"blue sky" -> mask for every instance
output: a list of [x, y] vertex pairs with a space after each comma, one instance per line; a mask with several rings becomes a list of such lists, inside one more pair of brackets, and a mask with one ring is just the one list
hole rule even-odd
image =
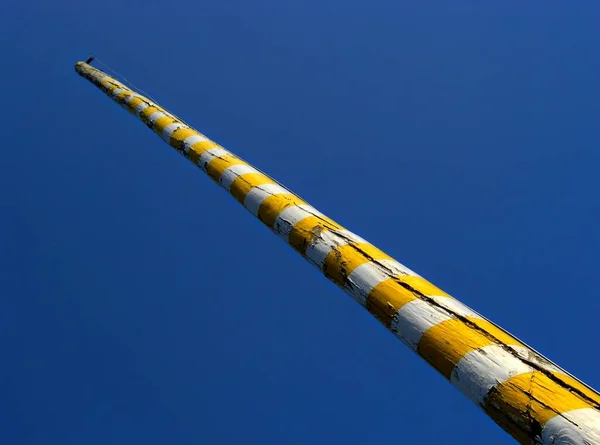
[[594, 387], [599, 387], [596, 325], [600, 304], [595, 286], [599, 256], [598, 152], [600, 8], [596, 2], [472, 2], [326, 1], [119, 2], [68, 2], [26, 1], [0, 6], [3, 100], [0, 115], [4, 127], [0, 171], [0, 267], [0, 342], [4, 354], [0, 371], [0, 438], [9, 444], [388, 443], [512, 444], [512, 440], [454, 388], [183, 158], [74, 72], [73, 63], [93, 53], [198, 129], [284, 183], [318, 208], [521, 338]]

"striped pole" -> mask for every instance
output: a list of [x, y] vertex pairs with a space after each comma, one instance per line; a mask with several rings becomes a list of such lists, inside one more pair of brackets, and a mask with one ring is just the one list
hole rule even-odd
[[396, 336], [437, 370], [464, 394], [485, 411], [490, 418], [522, 444], [600, 444], [600, 394], [575, 378], [507, 332], [449, 295], [363, 239], [327, 217], [280, 184], [194, 129], [155, 103], [128, 88], [122, 83], [84, 62], [77, 62], [75, 70], [145, 124], [225, 189], [249, 211], [367, 310]]

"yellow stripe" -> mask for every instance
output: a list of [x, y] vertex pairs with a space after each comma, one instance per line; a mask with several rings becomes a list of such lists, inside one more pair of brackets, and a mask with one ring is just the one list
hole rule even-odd
[[394, 316], [401, 307], [417, 298], [415, 294], [401, 285], [396, 279], [389, 279], [380, 283], [372, 290], [367, 299], [366, 304], [367, 310], [381, 322], [385, 326], [389, 328]]
[[468, 317], [469, 321], [479, 327], [479, 329], [474, 328], [459, 319], [453, 319], [438, 324], [432, 327], [424, 333], [418, 345], [418, 353], [448, 379], [451, 374], [458, 361], [471, 351], [497, 343], [492, 339], [495, 338], [504, 344], [523, 346], [520, 342], [486, 320]]
[[394, 316], [401, 307], [405, 304], [416, 299], [421, 295], [428, 296], [439, 296], [451, 298], [448, 294], [438, 288], [423, 278], [418, 276], [400, 276], [382, 282], [375, 287], [367, 298], [366, 306], [367, 310], [381, 322], [385, 327], [390, 328]]
[[141, 104], [146, 102], [138, 97], [134, 97], [127, 105], [127, 108], [130, 113], [135, 114], [136, 112], [136, 108]]
[[123, 89], [128, 90], [128, 89], [125, 85], [118, 83], [115, 84], [114, 82], [111, 84], [109, 84], [108, 91], [108, 93], [112, 96], [114, 91], [118, 89]]
[[125, 85], [124, 85], [116, 80], [111, 78], [111, 79], [108, 84], [106, 84], [107, 91], [111, 94], [116, 89], [124, 89], [126, 88]]
[[251, 189], [258, 186], [275, 183], [270, 177], [269, 177], [261, 173], [249, 173], [237, 177], [230, 186], [230, 192], [236, 200], [242, 203]]
[[168, 125], [179, 121], [169, 116], [165, 116], [158, 119], [154, 121], [153, 131], [161, 136], [163, 131]]
[[425, 296], [445, 296], [451, 298], [449, 294], [439, 288], [423, 278], [419, 276], [410, 276], [400, 276], [396, 279], [402, 283], [414, 290], [418, 293]]
[[170, 143], [175, 149], [181, 150], [183, 146], [183, 141], [188, 137], [195, 135], [201, 135], [197, 131], [190, 128], [180, 128], [175, 131], [171, 136]]
[[309, 216], [299, 221], [292, 229], [289, 235], [289, 244], [297, 251], [303, 255], [315, 236], [316, 236], [323, 231], [330, 230], [341, 230], [343, 228], [329, 218], [322, 216]]
[[195, 164], [197, 164], [198, 160], [203, 153], [208, 150], [219, 147], [219, 145], [213, 141], [209, 140], [198, 142], [191, 147], [188, 154], [188, 158]]
[[600, 409], [600, 394], [597, 393], [591, 390], [586, 386], [574, 378], [568, 375], [564, 374], [553, 373], [554, 376], [561, 381], [566, 385], [571, 387], [589, 399], [589, 403]]
[[114, 89], [118, 88], [118, 87], [115, 83], [114, 79], [112, 79], [105, 83], [104, 84], [106, 90], [105, 92], [109, 94], [111, 94]]
[[157, 107], [153, 106], [149, 106], [140, 112], [140, 117], [145, 123], [148, 122], [150, 116], [154, 113], [158, 111], [162, 111]]
[[564, 413], [571, 410], [592, 407], [585, 400], [555, 382], [543, 373], [538, 371], [530, 373], [522, 374], [512, 377], [491, 390], [485, 402], [485, 411], [494, 421], [502, 426], [514, 437], [522, 443], [529, 443], [532, 437], [540, 433], [543, 426], [546, 422], [560, 413]]
[[272, 227], [278, 215], [289, 206], [307, 204], [298, 197], [292, 194], [282, 194], [280, 195], [275, 195], [267, 197], [262, 203], [258, 212], [258, 218], [269, 227]]
[[217, 181], [228, 167], [241, 164], [246, 164], [243, 160], [232, 154], [227, 154], [218, 158], [214, 158], [207, 166], [207, 173], [213, 180]]
[[344, 284], [346, 278], [351, 274], [353, 270], [361, 265], [374, 260], [382, 260], [391, 259], [391, 257], [369, 243], [357, 243], [344, 245], [331, 251], [326, 258], [323, 264], [323, 271], [325, 275], [335, 282], [340, 285]]

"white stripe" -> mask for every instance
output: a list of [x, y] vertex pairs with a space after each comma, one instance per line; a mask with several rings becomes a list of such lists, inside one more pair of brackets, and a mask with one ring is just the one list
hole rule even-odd
[[434, 296], [429, 296], [428, 298], [432, 299], [436, 304], [442, 307], [451, 313], [457, 316], [468, 318], [483, 318], [482, 316], [471, 309], [458, 300], [454, 298], [450, 297]]
[[287, 243], [289, 240], [289, 235], [294, 226], [303, 219], [313, 215], [322, 216], [324, 215], [310, 205], [298, 205], [288, 207], [279, 214], [275, 221], [273, 228], [276, 233], [278, 233]]
[[157, 112], [161, 112], [166, 116], [171, 117], [175, 119], [175, 117], [170, 113], [166, 110], [161, 107], [161, 106], [146, 98], [145, 99], [145, 100], [151, 108], [152, 107], [153, 107], [157, 109]]
[[125, 99], [125, 103], [129, 104], [133, 99], [138, 97], [138, 95], [134, 93], [135, 94], [133, 94], [129, 96]]
[[405, 275], [420, 277], [418, 274], [402, 264], [394, 260], [381, 260], [380, 263], [385, 264], [385, 267], [391, 270], [392, 276]]
[[105, 84], [109, 82], [110, 82], [111, 78], [109, 76], [105, 76], [103, 80], [100, 82], [105, 86], [106, 86]]
[[469, 352], [456, 365], [451, 375], [451, 383], [478, 405], [482, 406], [490, 390], [514, 376], [535, 371], [522, 360], [509, 353], [502, 345], [494, 344]]
[[113, 95], [111, 96], [116, 96], [121, 93], [127, 90], [123, 89], [124, 88], [117, 88], [113, 90], [111, 94]]
[[317, 235], [314, 236], [310, 244], [307, 248], [305, 254], [308, 260], [321, 269], [325, 260], [331, 251], [349, 243], [367, 243], [367, 241], [355, 234], [347, 230], [326, 230]]
[[136, 95], [135, 94], [131, 92], [127, 92], [129, 93], [125, 96], [124, 97], [122, 101], [118, 101], [118, 102], [121, 106], [127, 110], [129, 110], [128, 102], [132, 96]]
[[166, 114], [160, 111], [156, 111], [149, 116], [148, 121], [153, 124], [154, 124], [157, 119], [161, 118], [166, 116]]
[[208, 141], [208, 139], [201, 135], [197, 134], [188, 137], [184, 139], [183, 144], [183, 151], [187, 153], [192, 146], [199, 142]]
[[165, 127], [162, 133], [162, 138], [168, 143], [170, 143], [170, 139], [173, 133], [177, 130], [183, 128], [187, 128], [187, 126], [179, 122], [175, 122], [170, 124]]
[[345, 287], [350, 294], [361, 304], [364, 305], [368, 296], [375, 286], [388, 279], [400, 275], [415, 275], [414, 273], [395, 260], [380, 260], [376, 262], [369, 262], [361, 265], [354, 269], [348, 277]]
[[558, 373], [564, 373], [558, 367], [549, 361], [540, 356], [525, 346], [511, 345], [508, 347], [513, 350], [516, 354], [524, 360], [532, 363], [536, 365], [545, 370]]
[[199, 157], [198, 161], [198, 165], [205, 171], [210, 162], [215, 158], [223, 156], [230, 153], [226, 150], [220, 147], [216, 147], [206, 151]]
[[424, 333], [429, 329], [434, 326], [445, 321], [450, 320], [454, 317], [444, 310], [436, 307], [425, 301], [418, 298], [402, 306], [395, 315], [391, 324], [391, 331], [400, 339], [412, 349], [416, 350], [419, 342]]
[[258, 171], [253, 167], [247, 164], [237, 164], [227, 168], [222, 174], [219, 180], [221, 184], [226, 190], [230, 189], [231, 185], [239, 176], [250, 173], [258, 173]]
[[259, 209], [263, 201], [270, 196], [282, 194], [291, 194], [291, 192], [278, 184], [271, 183], [273, 184], [266, 184], [254, 187], [250, 191], [246, 196], [244, 200], [244, 206], [252, 213], [257, 217]]
[[149, 107], [149, 105], [144, 102], [142, 102], [137, 106], [135, 110], [137, 115], [139, 116], [143, 110]]
[[466, 317], [481, 318], [478, 314], [457, 300], [450, 297], [440, 296], [428, 296], [435, 303], [433, 304], [423, 299], [416, 299], [402, 306], [395, 315], [391, 324], [391, 330], [403, 341], [415, 351], [421, 338], [426, 331], [437, 324], [456, 318], [457, 316]]
[[551, 445], [600, 444], [600, 411], [590, 408], [584, 408], [570, 411], [554, 417], [548, 421], [543, 427], [541, 435], [543, 444]]
[[527, 362], [532, 363], [543, 369], [548, 371], [553, 372], [560, 374], [564, 374], [564, 371], [559, 368], [559, 367], [543, 357], [535, 353], [535, 352], [524, 346], [510, 345], [509, 348], [513, 350], [517, 355]]

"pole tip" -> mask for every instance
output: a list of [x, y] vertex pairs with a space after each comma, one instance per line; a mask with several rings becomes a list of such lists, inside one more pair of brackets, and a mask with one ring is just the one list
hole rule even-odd
[[79, 61], [75, 63], [74, 67], [75, 71], [80, 72], [83, 67], [85, 64], [85, 62], [81, 61]]
[[74, 66], [75, 70], [79, 72], [84, 66], [84, 65], [88, 65], [94, 60], [94, 56], [91, 56], [84, 61], [80, 61], [76, 62]]

